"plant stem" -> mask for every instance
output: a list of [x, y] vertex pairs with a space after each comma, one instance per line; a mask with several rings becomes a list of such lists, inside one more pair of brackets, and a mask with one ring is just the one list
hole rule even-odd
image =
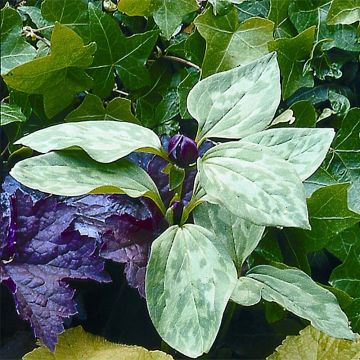
[[232, 318], [234, 314], [236, 307], [236, 303], [231, 301], [229, 301], [224, 314], [222, 326], [221, 326], [217, 340], [219, 342], [223, 342], [227, 334], [231, 324]]
[[191, 62], [181, 58], [175, 56], [167, 55], [162, 55], [161, 58], [172, 61], [178, 62], [185, 65], [190, 66], [198, 70], [201, 70], [201, 68], [197, 65]]

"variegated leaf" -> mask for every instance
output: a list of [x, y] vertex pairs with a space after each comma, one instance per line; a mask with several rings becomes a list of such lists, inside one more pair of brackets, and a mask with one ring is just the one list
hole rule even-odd
[[223, 207], [205, 202], [196, 208], [193, 214], [195, 224], [199, 225], [210, 230], [215, 234], [217, 239], [222, 242], [224, 246], [233, 260], [239, 272], [246, 258], [251, 254], [258, 244], [266, 227], [262, 226], [256, 225], [246, 220], [237, 217]]
[[189, 357], [197, 357], [210, 350], [219, 329], [224, 310], [236, 284], [237, 278], [236, 270], [228, 254], [221, 244], [211, 232], [197, 225], [187, 224], [182, 227], [173, 226], [168, 229], [153, 242], [146, 275], [146, 297], [150, 316], [161, 337], [172, 347]]
[[99, 163], [93, 160], [81, 151], [66, 151], [62, 152], [54, 152], [24, 160], [16, 164], [13, 168], [10, 173], [16, 180], [28, 187], [52, 194], [68, 196], [75, 196], [90, 193], [122, 193], [134, 197], [146, 196], [152, 199], [159, 207], [164, 212], [164, 207], [156, 186], [148, 174], [141, 168], [137, 165], [127, 160], [123, 159], [110, 164], [105, 164]]
[[301, 180], [307, 179], [321, 164], [325, 158], [335, 134], [334, 129], [318, 128], [277, 128], [263, 131], [246, 137], [244, 140], [265, 146], [272, 150], [279, 156], [293, 165]]
[[35, 132], [18, 140], [15, 144], [22, 144], [42, 153], [46, 153], [53, 150], [60, 150], [75, 147], [79, 147], [86, 151], [94, 160], [104, 163], [109, 163], [119, 159], [134, 151], [151, 152], [157, 154], [161, 153], [161, 144], [157, 135], [149, 129], [132, 123], [112, 121], [81, 121], [83, 122], [66, 123], [53, 126]]
[[216, 203], [226, 208], [235, 215], [259, 225], [299, 227], [309, 229], [308, 216], [304, 188], [294, 168], [266, 147], [241, 140], [217, 145], [206, 152], [202, 159], [198, 160], [199, 180], [206, 193], [206, 199], [212, 203]]
[[275, 53], [271, 53], [249, 64], [224, 72], [213, 75], [197, 83], [190, 92], [187, 101], [188, 111], [199, 123], [197, 138], [200, 139], [213, 137], [238, 139], [265, 129], [270, 124], [280, 101], [280, 74]]
[[252, 306], [258, 303], [261, 299], [261, 292], [264, 285], [253, 279], [248, 277], [242, 276], [238, 280], [235, 288], [231, 296], [231, 300], [243, 306]]
[[289, 311], [305, 319], [309, 320], [314, 327], [324, 332], [333, 337], [354, 340], [355, 338], [348, 324], [348, 319], [339, 306], [336, 297], [329, 291], [316, 284], [307, 274], [297, 269], [280, 269], [267, 265], [261, 265], [255, 267], [248, 272], [246, 276], [257, 281], [263, 285], [261, 293], [264, 300], [277, 303]]

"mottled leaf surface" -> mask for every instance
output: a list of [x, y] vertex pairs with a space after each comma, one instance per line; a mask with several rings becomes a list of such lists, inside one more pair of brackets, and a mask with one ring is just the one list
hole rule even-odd
[[295, 167], [295, 169], [301, 179], [304, 180], [314, 173], [324, 160], [335, 134], [333, 129], [329, 129], [285, 128], [267, 130], [253, 134], [244, 138], [245, 141], [251, 142], [265, 146]]
[[5, 5], [1, 10], [0, 14], [1, 18], [1, 74], [5, 74], [17, 66], [32, 60], [36, 54], [35, 48], [29, 44], [21, 34], [22, 30], [22, 20], [17, 11]]
[[124, 193], [132, 197], [136, 197], [145, 196], [150, 197], [163, 211], [163, 206], [156, 186], [146, 172], [138, 166], [131, 162], [124, 159], [108, 164], [97, 163], [82, 152], [78, 151], [58, 153], [51, 153], [24, 160], [16, 164], [11, 171], [11, 175], [21, 183], [27, 186], [41, 191], [58, 195], [73, 196], [81, 195], [89, 193]]
[[249, 277], [241, 276], [238, 280], [235, 288], [231, 296], [231, 300], [242, 306], [252, 306], [260, 302], [261, 298], [261, 293], [263, 286], [263, 284]]
[[264, 285], [261, 293], [264, 300], [277, 303], [289, 311], [292, 312], [298, 316], [309, 320], [314, 327], [333, 337], [354, 340], [355, 336], [350, 329], [348, 323], [348, 319], [339, 306], [336, 298], [332, 293], [318, 285], [307, 275], [301, 271], [296, 269], [280, 269], [267, 265], [259, 265], [249, 271], [246, 276], [256, 280]]
[[273, 23], [269, 20], [256, 17], [250, 18], [239, 24], [237, 12], [235, 8], [223, 16], [215, 16], [210, 8], [204, 13], [196, 18], [195, 24], [200, 34], [206, 41], [206, 48], [205, 55], [202, 66], [202, 76], [208, 76], [218, 72], [231, 69], [237, 66], [247, 64], [267, 54], [268, 50], [267, 43], [272, 39]]
[[301, 181], [293, 167], [270, 150], [260, 145], [241, 141], [221, 144], [207, 151], [202, 159], [198, 162], [200, 176], [199, 180], [207, 195], [209, 201], [223, 206], [235, 215], [259, 225], [278, 226], [287, 226], [309, 228], [304, 190]]
[[161, 148], [160, 140], [154, 132], [142, 126], [125, 122], [108, 121], [89, 121], [60, 124], [37, 131], [20, 139], [15, 143], [27, 146], [41, 153], [46, 153], [53, 150], [59, 150], [74, 147], [80, 147], [90, 155], [95, 160], [104, 163], [109, 163], [121, 158], [137, 150], [160, 154]]
[[[38, 94], [43, 95], [45, 112], [48, 117], [52, 117], [71, 104], [74, 94], [87, 89], [91, 87], [92, 79], [83, 71], [91, 65], [96, 47], [94, 43], [84, 46], [83, 40], [72, 30], [58, 23], [56, 23], [51, 39], [51, 51], [50, 55], [38, 58], [25, 64], [19, 66], [7, 73], [4, 78], [7, 85], [17, 90], [30, 94]], [[61, 89], [61, 96], [59, 96], [59, 89]]]
[[146, 297], [150, 316], [157, 330], [163, 339], [172, 347], [190, 357], [197, 357], [210, 350], [219, 329], [223, 312], [235, 286], [237, 277], [236, 270], [228, 254], [221, 244], [211, 232], [197, 225], [187, 224], [182, 227], [172, 226], [158, 238], [153, 243], [146, 275]]
[[201, 139], [210, 137], [229, 138], [240, 138], [262, 130], [271, 122], [280, 101], [279, 69], [277, 63], [275, 54], [270, 54], [250, 64], [211, 76], [197, 83], [190, 92], [187, 101], [188, 111], [199, 123], [197, 138]]
[[62, 360], [69, 359], [74, 357], [78, 360], [111, 360], [115, 359], [134, 360], [169, 360], [173, 359], [171, 356], [159, 351], [149, 351], [142, 347], [125, 345], [110, 342], [103, 338], [84, 331], [81, 326], [67, 330], [59, 336], [59, 342], [56, 347], [55, 352], [50, 352], [47, 348], [42, 345], [24, 356], [23, 360]]
[[259, 226], [235, 216], [223, 207], [210, 203], [204, 202], [197, 207], [193, 214], [195, 224], [199, 225], [213, 232], [219, 241], [221, 241], [224, 246], [233, 260], [239, 272], [243, 264], [246, 259], [256, 247], [261, 239], [265, 228], [264, 226]]

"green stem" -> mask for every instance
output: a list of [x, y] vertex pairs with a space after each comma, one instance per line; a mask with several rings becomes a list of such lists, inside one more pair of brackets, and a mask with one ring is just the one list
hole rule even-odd
[[229, 301], [224, 314], [222, 326], [221, 326], [217, 340], [219, 342], [223, 342], [227, 334], [231, 324], [232, 318], [234, 314], [236, 307], [236, 303], [231, 301]]

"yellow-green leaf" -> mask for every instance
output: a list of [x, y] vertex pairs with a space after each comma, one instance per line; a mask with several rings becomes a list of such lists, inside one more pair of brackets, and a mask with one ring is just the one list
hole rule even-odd
[[345, 360], [358, 360], [360, 357], [360, 336], [356, 335], [356, 341], [343, 340], [333, 338], [323, 333], [311, 326], [309, 326], [301, 331], [298, 336], [288, 336], [272, 355], [267, 358], [269, 360], [332, 360], [338, 359]]
[[69, 329], [59, 336], [59, 340], [54, 353], [49, 350], [43, 345], [24, 356], [22, 360], [109, 360], [169, 360], [173, 359], [171, 356], [159, 351], [150, 351], [142, 347], [136, 346], [131, 346], [113, 343], [110, 342], [101, 337], [85, 332], [80, 325], [78, 327]]

